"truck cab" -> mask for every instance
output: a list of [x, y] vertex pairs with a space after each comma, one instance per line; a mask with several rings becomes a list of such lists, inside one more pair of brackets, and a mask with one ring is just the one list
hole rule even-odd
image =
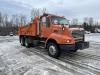
[[[30, 27], [29, 26], [28, 24], [26, 27], [19, 28], [19, 35], [21, 39], [22, 36], [24, 39], [20, 40], [20, 41], [23, 45], [25, 44], [25, 38], [26, 38], [29, 38], [26, 41], [26, 47], [29, 47], [29, 44], [32, 43], [36, 42], [37, 39], [38, 41], [39, 42], [44, 41], [44, 45], [48, 52], [48, 53], [51, 57], [58, 58], [61, 54], [62, 51], [71, 51], [75, 52], [79, 49], [83, 50], [84, 49], [89, 48], [89, 42], [85, 42], [85, 38], [83, 37], [85, 37], [84, 33], [84, 29], [82, 28], [70, 28], [69, 22], [68, 21], [65, 17], [49, 14], [43, 14], [43, 15], [37, 18], [36, 17]], [[26, 34], [25, 34], [21, 32], [26, 32]], [[26, 29], [27, 31], [27, 32], [25, 31]], [[30, 41], [31, 39], [31, 43]], [[36, 44], [38, 44], [37, 42]], [[36, 31], [33, 31], [34, 30]], [[29, 33], [30, 32], [32, 33]], [[24, 40], [24, 43], [23, 41]]]

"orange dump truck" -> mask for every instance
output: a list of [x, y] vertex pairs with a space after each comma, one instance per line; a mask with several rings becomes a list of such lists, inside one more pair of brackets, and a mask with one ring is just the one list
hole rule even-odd
[[70, 26], [67, 19], [64, 17], [59, 16], [50, 14], [48, 14], [44, 13], [46, 14], [41, 15], [43, 16], [37, 17], [29, 24], [21, 27], [19, 27], [19, 29], [18, 33], [20, 42], [22, 46], [26, 46], [28, 49], [31, 45], [36, 46], [40, 46], [40, 45], [44, 47], [48, 52], [48, 53], [51, 57], [58, 58], [61, 54], [62, 51], [71, 51], [75, 52], [79, 49], [82, 50], [88, 48], [89, 48], [89, 42], [85, 42], [84, 37], [85, 37], [84, 33], [84, 29], [80, 28], [70, 28]]

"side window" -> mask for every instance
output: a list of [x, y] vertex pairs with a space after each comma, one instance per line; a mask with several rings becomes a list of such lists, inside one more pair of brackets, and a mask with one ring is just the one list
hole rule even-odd
[[43, 16], [42, 21], [43, 26], [50, 27], [50, 19], [48, 17], [44, 17]]
[[44, 17], [43, 16], [42, 21], [43, 26], [46, 26], [46, 17]]

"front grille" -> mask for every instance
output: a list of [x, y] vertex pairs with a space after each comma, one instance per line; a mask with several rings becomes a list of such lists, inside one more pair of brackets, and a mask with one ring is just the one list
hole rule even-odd
[[79, 31], [81, 30], [75, 30], [73, 31], [72, 32], [72, 37], [77, 39], [75, 40], [77, 41], [83, 41], [84, 37], [84, 30]]

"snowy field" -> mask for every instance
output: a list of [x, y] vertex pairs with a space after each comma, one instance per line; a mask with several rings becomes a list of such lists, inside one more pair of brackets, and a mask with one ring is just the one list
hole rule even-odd
[[[52, 58], [46, 55], [42, 55], [48, 59], [43, 58], [41, 54], [41, 56], [37, 54], [34, 52], [35, 48], [32, 48], [30, 49], [34, 51], [32, 52], [30, 52], [29, 49], [26, 48], [21, 46], [18, 39], [18, 36], [0, 36], [0, 75], [82, 75], [80, 74], [87, 75], [97, 75], [92, 73], [86, 70], [82, 70], [79, 68], [75, 68], [70, 64], [60, 60]], [[100, 56], [100, 50], [99, 45], [100, 47], [100, 34], [86, 34], [86, 41], [90, 41], [90, 48], [82, 51], [77, 51], [79, 52], [83, 52], [83, 53], [95, 55]], [[99, 61], [94, 62], [94, 60], [90, 61], [89, 60], [88, 65], [89, 65], [94, 67], [100, 69], [100, 65]], [[70, 58], [73, 59], [75, 58], [76, 61], [85, 63], [87, 64], [86, 60], [84, 58], [84, 61], [81, 57], [76, 58], [78, 57], [71, 58], [73, 57], [65, 56]], [[66, 69], [68, 68], [64, 68], [67, 67], [71, 69], [69, 70]], [[77, 71], [77, 72], [74, 72], [74, 70]], [[77, 73], [78, 71], [80, 73]], [[80, 60], [82, 59], [82, 61]]]
[[100, 33], [94, 33], [96, 34], [92, 33], [90, 34], [86, 34], [86, 41], [89, 41], [95, 43], [100, 43]]

